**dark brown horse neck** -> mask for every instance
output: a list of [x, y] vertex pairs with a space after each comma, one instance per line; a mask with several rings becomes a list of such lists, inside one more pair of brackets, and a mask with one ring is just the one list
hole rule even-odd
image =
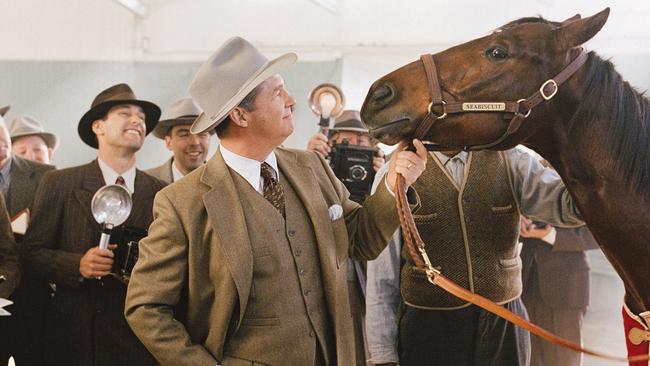
[[650, 310], [650, 201], [650, 102], [637, 92], [615, 71], [613, 65], [592, 53], [583, 68], [560, 90], [555, 101], [536, 113], [527, 123], [540, 123], [540, 128], [524, 142], [540, 153], [556, 168], [572, 195], [595, 237], [601, 245], [603, 251], [623, 280], [626, 288], [626, 303], [635, 313]]

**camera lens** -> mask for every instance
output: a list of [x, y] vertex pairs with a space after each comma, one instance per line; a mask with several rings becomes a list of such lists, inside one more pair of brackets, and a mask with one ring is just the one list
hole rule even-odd
[[367, 171], [363, 166], [359, 165], [354, 165], [349, 168], [349, 174], [350, 180], [359, 182], [365, 180], [368, 175]]

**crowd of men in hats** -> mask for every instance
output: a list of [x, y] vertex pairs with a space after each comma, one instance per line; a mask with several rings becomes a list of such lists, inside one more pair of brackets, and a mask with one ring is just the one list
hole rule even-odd
[[[172, 103], [164, 120], [157, 104], [138, 98], [128, 84], [117, 84], [99, 93], [79, 121], [77, 131], [83, 143], [97, 150], [96, 158], [84, 165], [57, 170], [50, 163], [59, 143], [56, 135], [44, 131], [37, 119], [19, 114], [6, 129], [3, 118], [8, 108], [0, 109], [0, 212], [0, 296], [15, 302], [6, 308], [13, 316], [0, 318], [0, 366], [13, 356], [18, 366], [31, 365], [342, 365], [365, 365], [362, 314], [353, 308], [363, 307], [361, 289], [350, 284], [351, 259], [363, 261], [377, 258], [391, 241], [399, 225], [394, 193], [398, 174], [405, 178], [409, 207], [429, 206], [432, 192], [424, 183], [415, 184], [420, 175], [437, 173], [442, 181], [446, 167], [426, 165], [430, 156], [419, 140], [411, 141], [416, 150], [398, 149], [386, 165], [380, 152], [373, 163], [378, 172], [373, 193], [361, 204], [354, 201], [325, 161], [331, 143], [343, 138], [362, 146], [372, 145], [356, 111], [348, 111], [331, 136], [314, 135], [306, 152], [281, 146], [294, 129], [293, 112], [295, 102], [279, 73], [295, 63], [298, 56], [290, 52], [270, 61], [245, 39], [235, 37], [225, 42], [198, 70], [189, 87], [190, 97]], [[133, 208], [123, 226], [148, 232], [139, 243], [139, 257], [128, 282], [113, 273], [116, 243], [111, 242], [106, 250], [98, 246], [103, 229], [90, 212], [93, 196], [103, 185], [120, 184], [130, 192]], [[136, 156], [149, 132], [163, 141], [173, 156], [159, 167], [144, 172], [136, 168]], [[219, 147], [212, 157], [206, 156], [213, 133], [219, 137]], [[23, 233], [12, 225], [21, 214], [30, 218]], [[569, 200], [563, 201], [571, 221], [579, 221]], [[565, 190], [555, 181], [559, 198]]]

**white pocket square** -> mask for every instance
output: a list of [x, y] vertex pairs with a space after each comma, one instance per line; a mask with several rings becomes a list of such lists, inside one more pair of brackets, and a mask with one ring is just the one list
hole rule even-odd
[[328, 212], [330, 220], [330, 221], [334, 221], [342, 217], [343, 213], [343, 210], [341, 205], [335, 204], [328, 208]]

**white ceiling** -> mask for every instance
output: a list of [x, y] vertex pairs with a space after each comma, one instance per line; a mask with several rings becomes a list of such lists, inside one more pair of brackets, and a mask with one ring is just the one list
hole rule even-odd
[[[650, 54], [650, 1], [619, 0], [615, 1], [587, 0], [568, 1], [550, 0], [501, 0], [483, 1], [457, 0], [453, 2], [424, 0], [113, 0], [3, 0], [0, 5], [3, 21], [0, 25], [0, 60], [63, 60], [194, 61], [203, 60], [225, 40], [234, 35], [242, 35], [270, 54], [296, 50], [303, 60], [320, 60], [367, 54], [407, 54], [415, 56], [423, 51], [436, 51], [454, 44], [480, 36], [504, 23], [519, 17], [541, 15], [552, 20], [561, 20], [575, 14], [591, 15], [609, 6], [611, 11], [610, 19], [601, 32], [588, 46], [604, 54]], [[130, 3], [141, 7], [144, 17], [130, 11], [120, 3]]]

